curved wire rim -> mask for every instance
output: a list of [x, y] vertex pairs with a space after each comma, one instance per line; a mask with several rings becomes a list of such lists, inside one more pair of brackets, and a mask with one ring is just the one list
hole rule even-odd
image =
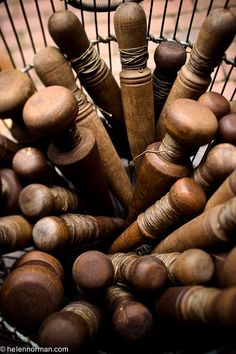
[[[96, 4], [95, 1], [92, 3], [85, 2], [82, 0], [67, 0], [67, 2], [69, 5], [78, 9], [90, 12], [102, 12], [115, 11], [118, 6], [124, 2], [124, 1], [121, 1], [110, 4], [109, 5], [110, 1], [107, 1], [108, 4]], [[126, 0], [125, 2], [129, 2], [133, 1], [134, 2], [139, 3], [144, 0]]]

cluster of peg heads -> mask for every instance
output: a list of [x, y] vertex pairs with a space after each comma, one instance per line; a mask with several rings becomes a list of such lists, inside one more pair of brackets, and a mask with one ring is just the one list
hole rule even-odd
[[[156, 69], [152, 72], [147, 66], [147, 34], [145, 14], [140, 4], [126, 1], [116, 9], [114, 24], [121, 60], [120, 85], [116, 82], [110, 70], [91, 44], [78, 18], [68, 10], [56, 12], [49, 17], [48, 28], [56, 46], [42, 48], [33, 59], [34, 69], [45, 87], [37, 90], [29, 74], [16, 69], [0, 70], [0, 116], [3, 121], [10, 118], [12, 124], [0, 137], [0, 194], [1, 206], [0, 229], [0, 255], [27, 249], [15, 262], [6, 276], [0, 291], [0, 309], [5, 319], [19, 330], [35, 339], [42, 347], [66, 347], [73, 353], [90, 353], [99, 347], [109, 331], [112, 338], [125, 346], [139, 345], [157, 334], [166, 324], [196, 326], [205, 329], [236, 330], [236, 244], [235, 240], [236, 220], [236, 104], [217, 92], [206, 91], [211, 79], [210, 75], [236, 34], [235, 17], [230, 10], [220, 8], [211, 12], [205, 20], [187, 63], [185, 49], [180, 43], [169, 41], [159, 44], [155, 52]], [[99, 108], [108, 124], [103, 122]], [[131, 168], [125, 163], [132, 160]]]

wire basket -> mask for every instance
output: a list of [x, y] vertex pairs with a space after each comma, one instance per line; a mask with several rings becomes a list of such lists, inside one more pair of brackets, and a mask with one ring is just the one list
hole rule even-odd
[[[0, 0], [0, 13], [1, 33], [0, 50], [0, 65], [1, 69], [13, 67], [29, 73], [38, 88], [42, 85], [35, 72], [32, 64], [34, 55], [43, 47], [49, 45], [55, 45], [48, 32], [47, 25], [49, 17], [53, 12], [63, 9], [68, 9], [74, 12], [82, 23], [92, 44], [96, 47], [100, 55], [106, 62], [118, 82], [121, 67], [116, 38], [114, 34], [113, 21], [114, 12], [122, 1], [104, 0], [15, 0]], [[186, 47], [189, 54], [205, 18], [212, 9], [219, 7], [228, 7], [236, 14], [236, 0], [139, 0], [140, 5], [144, 8], [147, 19], [147, 28], [148, 48], [149, 54], [148, 65], [152, 71], [155, 67], [153, 55], [158, 43], [168, 40], [178, 41]], [[229, 100], [235, 99], [236, 89], [235, 83], [236, 75], [236, 38], [230, 46], [218, 66], [212, 74], [212, 80], [208, 90], [217, 92], [223, 95]], [[4, 319], [0, 317], [0, 344], [20, 346], [29, 346], [37, 348], [38, 344], [8, 324]], [[2, 256], [0, 260], [0, 282], [7, 275], [12, 264], [27, 249], [19, 252]], [[227, 353], [227, 349], [222, 348], [210, 352], [213, 353]], [[148, 348], [147, 353], [158, 353], [161, 351]], [[187, 353], [187, 350], [178, 350], [178, 353]], [[166, 349], [160, 352], [168, 354]], [[103, 354], [103, 350], [96, 352]]]

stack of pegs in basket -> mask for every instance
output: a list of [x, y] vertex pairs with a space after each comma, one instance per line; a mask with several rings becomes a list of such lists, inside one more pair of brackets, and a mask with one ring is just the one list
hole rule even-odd
[[[16, 69], [0, 71], [0, 116], [2, 120], [12, 118], [9, 137], [0, 136], [0, 194], [1, 206], [0, 229], [0, 255], [27, 249], [15, 262], [3, 282], [0, 292], [0, 309], [4, 319], [41, 347], [65, 347], [72, 353], [90, 353], [102, 350], [115, 353], [122, 349], [137, 353], [150, 350], [154, 342], [158, 352], [188, 345], [186, 334], [192, 339], [197, 328], [200, 339], [212, 332], [223, 334], [213, 345], [224, 345], [225, 336], [234, 331], [236, 326], [236, 239], [236, 116], [235, 105], [217, 92], [206, 92], [211, 79], [210, 75], [233, 39], [236, 32], [236, 18], [230, 10], [220, 8], [211, 12], [204, 22], [187, 63], [184, 48], [163, 42], [155, 53], [156, 68], [153, 76], [147, 65], [148, 54], [146, 20], [142, 7], [135, 2], [125, 2], [116, 9], [114, 23], [121, 59], [120, 85], [90, 42], [78, 18], [68, 10], [56, 12], [48, 19], [48, 29], [56, 45], [43, 48], [33, 57], [34, 69], [45, 87], [37, 90], [30, 76]], [[130, 159], [135, 166], [135, 181], [131, 180], [129, 169], [121, 161]], [[109, 121], [111, 131], [101, 120], [99, 108]], [[174, 339], [172, 344], [165, 341], [167, 331]], [[199, 157], [199, 150], [202, 146], [206, 149], [203, 157]], [[80, 82], [78, 86], [74, 71]]]

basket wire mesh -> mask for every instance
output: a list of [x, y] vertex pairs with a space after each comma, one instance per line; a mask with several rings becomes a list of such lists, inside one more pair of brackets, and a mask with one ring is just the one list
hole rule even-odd
[[[121, 69], [118, 50], [113, 25], [113, 13], [122, 1], [102, 0], [49, 0], [0, 0], [0, 20], [1, 24], [0, 33], [0, 48], [1, 54], [0, 65], [2, 69], [11, 67], [16, 68], [28, 73], [33, 79], [38, 88], [42, 85], [34, 71], [32, 62], [35, 53], [43, 47], [54, 44], [48, 33], [47, 26], [48, 17], [54, 12], [63, 9], [69, 9], [75, 13], [81, 21], [92, 44], [96, 46], [99, 53], [109, 66], [117, 80]], [[148, 65], [152, 70], [155, 68], [153, 54], [157, 44], [167, 40], [178, 41], [187, 48], [187, 53], [190, 52], [204, 18], [215, 8], [220, 7], [230, 8], [236, 14], [236, 0], [143, 0], [139, 0], [145, 11], [147, 18], [147, 37], [149, 44], [149, 56]], [[235, 53], [236, 39], [230, 46], [212, 75], [212, 80], [208, 90], [218, 92], [223, 95], [229, 100], [235, 99], [236, 89], [235, 83], [236, 73], [236, 58]], [[7, 343], [11, 341], [12, 345], [28, 345], [37, 348], [38, 344], [7, 323], [4, 318], [0, 317], [0, 343]], [[27, 250], [23, 250], [19, 252], [2, 256], [0, 260], [0, 285], [8, 273], [11, 266], [16, 259]], [[217, 353], [226, 353], [225, 349], [218, 349]]]

